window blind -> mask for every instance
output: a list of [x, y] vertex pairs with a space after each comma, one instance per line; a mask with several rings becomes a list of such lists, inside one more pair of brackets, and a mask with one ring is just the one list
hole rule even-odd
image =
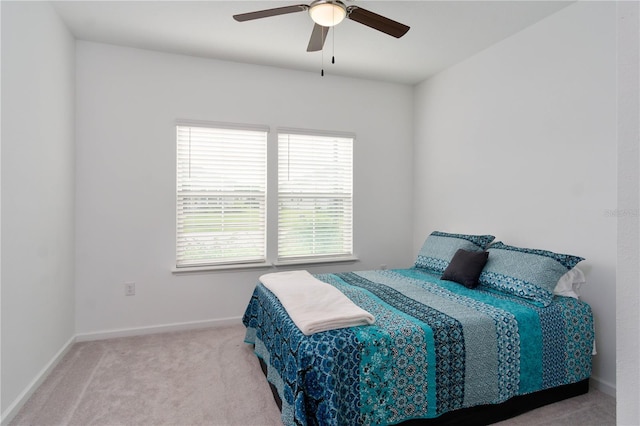
[[266, 258], [266, 156], [267, 130], [260, 130], [177, 125], [177, 234], [176, 267], [237, 263], [263, 262]]
[[279, 133], [278, 138], [278, 260], [294, 260], [306, 258], [352, 256], [352, 238], [353, 186], [352, 182], [353, 168], [352, 154], [353, 138], [285, 133]]

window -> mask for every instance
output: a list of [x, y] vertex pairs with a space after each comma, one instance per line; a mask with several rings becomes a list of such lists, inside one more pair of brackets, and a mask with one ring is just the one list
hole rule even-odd
[[[306, 131], [279, 130], [272, 164], [267, 164], [268, 128], [195, 122], [182, 122], [177, 124], [176, 271], [189, 271], [191, 267], [243, 266], [247, 264], [262, 265], [269, 262], [296, 263], [353, 260], [352, 236], [353, 220], [353, 137], [349, 135], [312, 134]], [[267, 199], [267, 186], [273, 189], [274, 198]], [[273, 219], [267, 227], [267, 215]], [[271, 181], [267, 182], [268, 170]]]
[[245, 128], [197, 125], [177, 125], [177, 215], [176, 266], [181, 267], [239, 263], [265, 262], [266, 258], [266, 170], [267, 128]]
[[352, 256], [352, 219], [353, 215], [352, 172], [353, 137], [326, 136], [284, 132], [278, 134], [278, 261], [289, 261], [313, 258]]

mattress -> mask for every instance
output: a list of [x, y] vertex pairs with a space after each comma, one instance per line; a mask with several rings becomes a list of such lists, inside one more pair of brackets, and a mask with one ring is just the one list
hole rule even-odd
[[325, 331], [306, 336], [297, 328], [276, 296], [260, 283], [256, 287], [242, 319], [247, 329], [245, 342], [254, 345], [255, 354], [267, 365], [267, 379], [275, 388], [282, 402], [283, 424], [394, 424], [414, 419], [432, 419], [460, 409], [504, 402], [514, 397], [583, 381], [591, 375], [591, 354], [594, 340], [593, 319], [589, 305], [575, 298], [556, 296], [549, 306], [541, 307], [515, 296], [481, 287], [470, 289], [420, 269], [412, 268], [314, 275], [319, 279], [336, 287], [357, 305], [375, 316], [375, 324]]

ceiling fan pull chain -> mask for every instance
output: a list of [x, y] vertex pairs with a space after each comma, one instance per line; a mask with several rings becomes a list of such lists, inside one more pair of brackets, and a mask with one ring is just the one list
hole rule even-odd
[[[325, 76], [324, 75], [324, 46], [323, 44], [321, 51], [321, 77]], [[322, 27], [322, 32], [324, 33], [325, 29], [326, 28]], [[324, 35], [323, 36], [323, 41], [324, 39]]]
[[332, 64], [335, 64], [335, 39], [336, 27], [334, 26], [332, 33]]

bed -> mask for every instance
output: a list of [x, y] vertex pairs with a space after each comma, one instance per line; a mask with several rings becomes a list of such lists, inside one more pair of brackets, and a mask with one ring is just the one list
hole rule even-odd
[[[563, 277], [570, 275], [581, 258], [539, 250], [517, 248], [500, 243], [489, 245], [494, 237], [434, 232], [427, 239], [413, 267], [405, 269], [362, 271], [313, 275], [314, 279], [338, 290], [352, 302], [375, 318], [374, 324], [346, 327], [305, 334], [293, 320], [279, 298], [262, 281], [257, 284], [243, 318], [247, 330], [245, 342], [253, 346], [281, 408], [283, 424], [394, 424], [419, 421], [426, 424], [487, 424], [544, 404], [587, 392], [594, 341], [593, 319], [590, 306], [577, 298], [558, 295], [557, 287]], [[460, 284], [465, 280], [442, 279], [454, 268], [459, 250], [484, 254], [486, 262], [474, 267], [480, 271], [475, 285]]]

